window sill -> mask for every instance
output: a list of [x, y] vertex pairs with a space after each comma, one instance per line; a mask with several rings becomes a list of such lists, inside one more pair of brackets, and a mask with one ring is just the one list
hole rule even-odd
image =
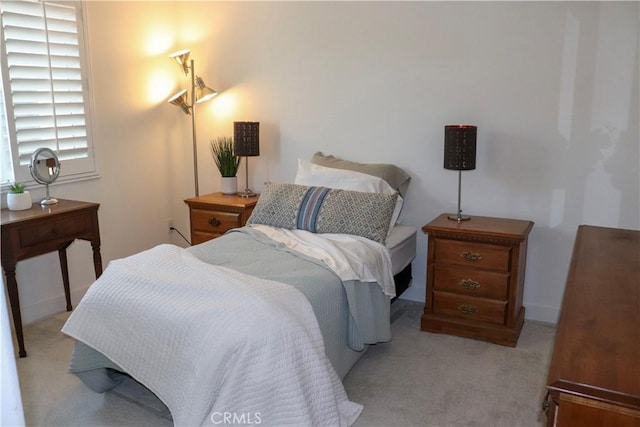
[[[50, 187], [55, 187], [61, 185], [78, 182], [89, 180], [98, 179], [102, 176], [96, 171], [89, 172], [76, 174], [65, 176], [59, 176], [54, 183], [50, 184]], [[39, 189], [44, 187], [44, 185], [38, 183], [33, 179], [22, 183], [26, 184], [25, 185], [25, 189], [30, 191], [35, 189]], [[0, 188], [1, 194], [4, 195], [9, 192], [9, 188], [11, 187], [12, 183], [4, 183]]]

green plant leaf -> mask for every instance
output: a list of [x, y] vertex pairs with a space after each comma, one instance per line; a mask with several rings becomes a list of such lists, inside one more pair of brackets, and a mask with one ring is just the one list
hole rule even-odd
[[25, 189], [25, 185], [21, 183], [13, 183], [15, 184], [11, 185], [9, 189], [11, 193], [18, 194], [24, 193]]
[[235, 155], [233, 149], [233, 141], [231, 137], [218, 137], [210, 141], [211, 153], [215, 163], [222, 177], [232, 177], [236, 176], [239, 168], [240, 161], [240, 157]]

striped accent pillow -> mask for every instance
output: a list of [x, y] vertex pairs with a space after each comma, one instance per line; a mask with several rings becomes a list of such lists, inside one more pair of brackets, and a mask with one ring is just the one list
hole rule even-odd
[[296, 228], [309, 231], [315, 233], [317, 232], [317, 222], [320, 210], [324, 201], [330, 190], [329, 188], [323, 187], [310, 187], [304, 195], [302, 202], [298, 211]]
[[301, 229], [316, 233], [337, 233], [361, 236], [380, 243], [385, 243], [398, 194], [371, 193], [352, 191], [322, 187], [313, 187], [291, 184], [283, 184], [267, 183], [246, 225], [261, 224], [288, 229]]

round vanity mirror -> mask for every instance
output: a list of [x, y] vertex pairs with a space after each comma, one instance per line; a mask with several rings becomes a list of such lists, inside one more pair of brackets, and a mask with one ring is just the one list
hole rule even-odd
[[38, 149], [32, 154], [30, 166], [30, 172], [35, 181], [46, 186], [46, 197], [40, 201], [40, 205], [45, 205], [58, 203], [57, 199], [50, 197], [49, 190], [49, 184], [53, 183], [57, 178], [60, 172], [60, 163], [57, 156], [54, 151], [49, 148], [44, 147]]

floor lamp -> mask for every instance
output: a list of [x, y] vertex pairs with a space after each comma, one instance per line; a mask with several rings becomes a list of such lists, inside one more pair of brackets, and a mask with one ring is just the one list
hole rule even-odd
[[192, 146], [193, 152], [194, 174], [195, 196], [199, 196], [198, 175], [197, 149], [196, 128], [196, 104], [204, 102], [216, 96], [217, 92], [206, 86], [202, 78], [195, 74], [195, 67], [193, 59], [189, 60], [190, 50], [186, 49], [169, 55], [169, 57], [177, 63], [182, 69], [186, 76], [191, 75], [191, 93], [190, 100], [186, 89], [182, 90], [169, 99], [168, 103], [181, 107], [183, 112], [191, 116], [192, 128]]
[[470, 217], [462, 215], [461, 204], [461, 182], [463, 170], [474, 170], [476, 161], [476, 143], [477, 127], [470, 125], [445, 125], [444, 152], [444, 168], [450, 170], [458, 170], [458, 203], [457, 214], [448, 216], [450, 220], [463, 221], [470, 220]]

